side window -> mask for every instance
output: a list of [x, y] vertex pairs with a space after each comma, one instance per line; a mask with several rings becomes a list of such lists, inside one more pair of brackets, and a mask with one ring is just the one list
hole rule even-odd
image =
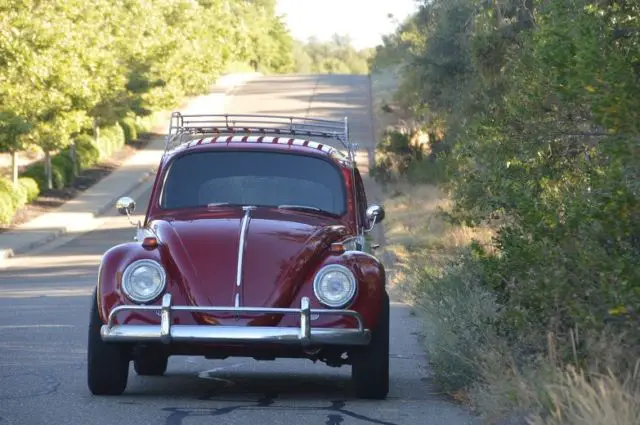
[[355, 187], [356, 195], [358, 206], [358, 217], [359, 223], [361, 227], [366, 228], [366, 216], [367, 202], [366, 195], [362, 179], [360, 174], [357, 168], [355, 170]]

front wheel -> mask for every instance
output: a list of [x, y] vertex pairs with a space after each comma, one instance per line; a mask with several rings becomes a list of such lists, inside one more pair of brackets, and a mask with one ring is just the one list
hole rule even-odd
[[388, 295], [385, 293], [383, 299], [383, 303], [379, 322], [377, 328], [372, 331], [372, 336], [370, 345], [353, 350], [352, 356], [352, 380], [354, 384], [357, 397], [372, 399], [385, 399], [389, 390], [389, 344], [390, 322], [390, 304]]
[[100, 329], [103, 324], [100, 318], [97, 305], [96, 291], [94, 289], [90, 316], [90, 320], [88, 336], [88, 361], [87, 368], [88, 386], [91, 392], [95, 395], [120, 395], [125, 391], [127, 383], [129, 371], [130, 351], [128, 346], [122, 344], [106, 343], [102, 340], [100, 333]]

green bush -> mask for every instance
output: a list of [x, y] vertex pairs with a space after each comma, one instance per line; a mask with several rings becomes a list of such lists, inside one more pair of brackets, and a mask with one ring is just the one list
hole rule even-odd
[[25, 189], [26, 193], [27, 201], [25, 202], [29, 203], [35, 200], [39, 196], [40, 190], [37, 181], [32, 178], [28, 177], [19, 177], [19, 185]]
[[127, 117], [120, 121], [120, 126], [122, 127], [125, 139], [125, 143], [130, 143], [137, 140], [138, 138], [136, 123], [134, 119], [130, 117]]
[[[47, 183], [44, 164], [42, 163], [37, 163], [28, 167], [26, 171], [22, 175], [22, 177], [28, 177], [34, 179], [37, 183], [41, 192], [46, 191], [47, 189]], [[65, 179], [63, 174], [59, 168], [53, 166], [52, 171], [52, 181], [54, 189], [61, 189], [65, 187]]]
[[12, 205], [13, 201], [9, 193], [0, 190], [0, 224], [5, 225], [11, 223], [15, 212]]
[[101, 157], [108, 157], [114, 154], [118, 150], [124, 146], [125, 142], [125, 135], [121, 126], [116, 123], [115, 125], [108, 127], [101, 128], [98, 144], [97, 144], [101, 154]]
[[147, 116], [145, 117], [137, 117], [135, 121], [136, 130], [137, 134], [139, 134], [146, 133], [150, 131], [152, 126], [152, 117], [154, 116]]
[[63, 186], [67, 186], [73, 181], [74, 177], [74, 167], [73, 162], [71, 158], [68, 153], [63, 151], [57, 155], [53, 156], [51, 160], [53, 168], [58, 170], [58, 172], [62, 175], [63, 179]]
[[63, 173], [60, 169], [56, 167], [52, 167], [52, 175], [53, 185], [54, 189], [63, 189], [66, 185], [65, 178]]
[[0, 178], [0, 192], [6, 193], [9, 195], [11, 202], [11, 208], [14, 212], [25, 204], [27, 200], [26, 190], [25, 192], [19, 185], [16, 189], [10, 180], [5, 178]]
[[478, 376], [478, 366], [485, 351], [496, 338], [493, 324], [499, 317], [499, 308], [494, 295], [483, 286], [482, 269], [477, 261], [467, 252], [459, 260], [450, 264], [441, 271], [427, 265], [418, 273], [415, 291], [417, 305], [425, 316], [426, 348], [438, 381], [446, 391], [453, 392], [468, 387]]
[[417, 133], [394, 130], [388, 130], [384, 134], [380, 143], [377, 148], [375, 165], [370, 171], [373, 178], [381, 184], [387, 184], [402, 178], [408, 178], [412, 183], [427, 182], [434, 182], [444, 176], [444, 164], [436, 164], [437, 153], [433, 152], [431, 156], [427, 157], [423, 146], [412, 142]]
[[21, 177], [29, 178], [35, 181], [39, 188], [39, 191], [43, 191], [46, 190], [46, 178], [44, 170], [44, 163], [36, 163], [29, 166], [21, 175]]
[[[621, 23], [638, 14], [638, 2], [525, 2], [510, 2], [501, 17], [490, 8], [476, 8], [473, 1], [434, 0], [426, 6], [383, 48], [405, 59], [396, 100], [405, 112], [444, 135], [451, 147], [446, 191], [451, 195], [451, 219], [475, 226], [491, 225], [500, 230], [485, 251], [478, 249], [466, 269], [456, 264], [434, 278], [420, 280], [425, 303], [440, 314], [430, 314], [427, 326], [441, 328], [429, 336], [429, 348], [445, 347], [429, 355], [439, 379], [454, 388], [469, 386], [475, 376], [494, 387], [487, 398], [501, 408], [511, 402], [520, 410], [529, 410], [528, 396], [494, 384], [510, 380], [519, 385], [531, 381], [521, 370], [537, 357], [547, 357], [550, 363], [615, 374], [621, 380], [639, 370], [632, 364], [612, 370], [608, 365], [614, 351], [623, 352], [631, 364], [639, 358], [640, 334], [637, 320], [632, 320], [640, 311], [640, 167], [638, 143], [640, 132], [640, 91], [637, 62], [640, 52], [637, 25], [621, 30]], [[460, 289], [471, 282], [493, 296], [501, 314], [491, 320], [489, 329], [497, 334], [513, 364], [495, 360], [495, 380], [486, 379], [486, 358], [479, 367], [465, 369], [472, 350], [482, 346], [483, 330], [474, 328], [477, 319], [461, 324], [471, 303]], [[621, 400], [613, 409], [600, 400], [613, 393], [605, 388], [588, 391], [599, 399], [586, 400], [582, 395], [563, 390], [563, 395], [577, 400], [587, 415], [558, 395], [559, 404], [546, 409], [571, 424], [571, 414], [579, 413], [579, 423], [637, 423], [618, 420], [611, 411], [638, 412]], [[605, 334], [617, 342], [598, 352], [586, 342], [592, 334]], [[411, 165], [407, 169], [407, 177], [424, 181], [434, 171]], [[590, 420], [603, 405], [608, 419]], [[381, 144], [380, 150], [404, 147], [393, 141]], [[428, 263], [433, 259], [425, 256], [421, 262]], [[554, 382], [545, 379], [547, 389]], [[470, 29], [471, 20], [479, 24]]]
[[446, 181], [448, 177], [447, 172], [447, 158], [443, 153], [432, 157], [411, 161], [407, 164], [406, 177], [410, 183], [426, 183], [437, 184]]
[[18, 185], [17, 186], [13, 188], [13, 191], [14, 195], [12, 195], [17, 202], [15, 206], [16, 206], [16, 210], [24, 206], [28, 201], [28, 194], [27, 189], [18, 183]]
[[100, 151], [94, 142], [91, 136], [83, 134], [73, 139], [76, 147], [76, 157], [79, 169], [80, 170], [90, 168], [98, 162], [100, 157]]

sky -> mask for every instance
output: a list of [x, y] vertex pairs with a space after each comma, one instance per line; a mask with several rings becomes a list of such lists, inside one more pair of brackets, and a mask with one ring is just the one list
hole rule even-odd
[[334, 32], [343, 35], [349, 35], [355, 48], [359, 49], [373, 47], [381, 43], [381, 35], [392, 33], [398, 24], [387, 17], [389, 13], [393, 14], [395, 20], [401, 21], [417, 10], [417, 0], [277, 0], [277, 14], [286, 16], [286, 23], [294, 38], [305, 41], [311, 36], [315, 36], [321, 40], [328, 40]]

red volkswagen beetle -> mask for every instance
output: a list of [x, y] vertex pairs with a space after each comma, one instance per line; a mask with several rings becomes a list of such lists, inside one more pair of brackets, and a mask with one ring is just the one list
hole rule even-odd
[[[174, 112], [167, 139], [167, 148], [160, 163], [143, 224], [139, 222], [135, 241], [118, 245], [104, 253], [92, 304], [88, 341], [88, 386], [93, 394], [120, 394], [125, 391], [131, 360], [138, 375], [164, 375], [169, 355], [196, 355], [218, 360], [233, 356], [267, 360], [279, 358], [306, 358], [333, 366], [351, 365], [354, 386], [358, 397], [385, 398], [388, 392], [389, 370], [389, 303], [384, 266], [371, 253], [372, 247], [367, 234], [385, 215], [381, 205], [367, 206], [364, 186], [355, 163], [353, 146], [348, 142], [347, 120], [341, 121], [250, 115], [184, 115]], [[136, 209], [133, 199], [125, 197], [116, 202], [119, 212], [129, 215]], [[340, 140], [347, 153], [309, 138]]]

